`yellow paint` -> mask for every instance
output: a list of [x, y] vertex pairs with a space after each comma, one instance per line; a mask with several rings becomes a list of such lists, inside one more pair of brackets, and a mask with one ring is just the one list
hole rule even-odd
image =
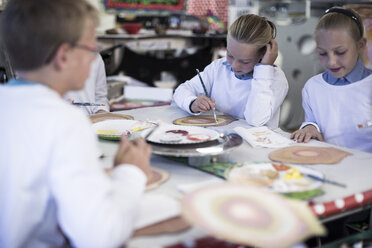
[[133, 128], [132, 131], [133, 132], [138, 131], [144, 129], [143, 127], [135, 127], [137, 128]]
[[293, 167], [291, 167], [291, 168], [288, 173], [287, 172], [284, 176], [284, 179], [289, 180], [298, 180], [302, 179], [302, 175], [301, 175], [300, 171]]

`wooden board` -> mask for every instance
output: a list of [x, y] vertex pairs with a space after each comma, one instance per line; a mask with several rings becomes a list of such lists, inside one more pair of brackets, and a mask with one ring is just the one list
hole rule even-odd
[[269, 158], [274, 161], [286, 163], [305, 164], [334, 164], [339, 162], [345, 157], [351, 155], [350, 153], [341, 150], [336, 148], [328, 147], [301, 146], [289, 146], [291, 147], [282, 148], [272, 152], [269, 154]]
[[143, 236], [156, 235], [164, 234], [169, 233], [175, 233], [183, 231], [191, 227], [190, 226], [181, 216], [178, 216], [171, 218], [149, 226], [135, 230], [134, 234], [133, 232], [133, 237]]
[[194, 116], [189, 116], [181, 118], [179, 118], [173, 121], [173, 124], [178, 125], [203, 126], [201, 127], [214, 126], [223, 126], [227, 125], [236, 120], [238, 120], [233, 117], [228, 115], [217, 115], [217, 124], [215, 121], [213, 116], [211, 115], [198, 115]]

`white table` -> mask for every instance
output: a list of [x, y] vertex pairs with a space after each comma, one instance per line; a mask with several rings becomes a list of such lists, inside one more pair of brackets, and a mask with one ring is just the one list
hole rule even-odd
[[[341, 148], [343, 150], [353, 154], [345, 158], [339, 163], [331, 165], [320, 164], [307, 166], [323, 173], [328, 179], [342, 182], [347, 184], [347, 188], [343, 188], [327, 184], [323, 184], [322, 188], [325, 194], [314, 198], [312, 202], [319, 203], [331, 201], [338, 199], [360, 192], [366, 191], [372, 189], [372, 154], [351, 149]], [[223, 180], [216, 177], [186, 165], [158, 155], [152, 155], [151, 160], [151, 165], [167, 170], [170, 174], [170, 179], [166, 182], [156, 189], [145, 194], [166, 194], [173, 197], [180, 197], [181, 193], [177, 190], [177, 186], [181, 184], [188, 184], [211, 180]], [[192, 228], [187, 231], [176, 234], [163, 235], [134, 238], [128, 242], [128, 247], [159, 247], [193, 239], [206, 235], [196, 228]], [[175, 119], [187, 116], [187, 113], [173, 106], [156, 107], [136, 109], [127, 111], [115, 112], [133, 116], [137, 120], [148, 120], [155, 121], [160, 120], [171, 123]], [[252, 148], [245, 140], [242, 145], [233, 150], [229, 155], [231, 160], [236, 162], [263, 161], [269, 161], [268, 154], [275, 149], [263, 148]], [[100, 146], [106, 156], [103, 160], [104, 165], [108, 167], [112, 166], [118, 143], [100, 140]], [[238, 120], [220, 128], [231, 132], [236, 126], [249, 127], [244, 120]], [[326, 143], [313, 140], [304, 145], [314, 146], [337, 147]], [[322, 220], [324, 222], [337, 218], [356, 211], [356, 209], [329, 217]], [[371, 204], [365, 207], [371, 207]]]

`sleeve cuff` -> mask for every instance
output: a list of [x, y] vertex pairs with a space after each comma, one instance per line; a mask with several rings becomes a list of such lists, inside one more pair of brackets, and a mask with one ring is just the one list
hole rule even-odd
[[253, 78], [266, 79], [272, 79], [274, 78], [275, 68], [273, 65], [257, 64], [256, 64], [254, 68], [253, 77]]
[[300, 125], [300, 129], [302, 129], [306, 126], [308, 125], [312, 125], [316, 128], [319, 133], [321, 133], [319, 126], [315, 123], [313, 122], [303, 122], [301, 126]]
[[111, 174], [111, 178], [115, 180], [127, 180], [136, 181], [136, 185], [145, 188], [146, 182], [147, 182], [147, 178], [145, 174], [142, 170], [135, 166], [130, 164], [122, 164], [118, 166], [117, 166], [112, 170]]

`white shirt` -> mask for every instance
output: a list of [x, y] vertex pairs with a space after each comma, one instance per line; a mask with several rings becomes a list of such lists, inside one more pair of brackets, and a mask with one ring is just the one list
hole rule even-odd
[[[253, 78], [245, 80], [238, 79], [232, 71], [227, 66], [223, 64], [227, 58], [222, 58], [212, 62], [200, 73], [206, 87], [207, 91], [215, 101], [216, 110], [230, 115], [234, 117], [246, 120], [249, 125], [254, 126], [261, 126], [266, 125], [271, 128], [277, 128], [279, 124], [280, 107], [288, 91], [288, 83], [283, 71], [279, 67], [275, 67], [270, 65], [257, 65], [254, 67]], [[196, 76], [182, 84], [176, 90], [173, 97], [176, 104], [182, 109], [193, 115], [189, 107], [191, 102], [197, 98], [200, 94], [205, 94], [198, 76]]]
[[329, 84], [323, 79], [322, 74], [318, 74], [307, 81], [302, 92], [303, 102], [303, 106], [305, 113], [305, 122], [317, 124], [324, 137], [325, 141], [336, 145], [372, 152], [372, 127], [358, 128], [358, 124], [363, 124], [372, 120], [372, 75], [351, 84], [341, 86], [337, 86]]
[[60, 228], [70, 240], [74, 247], [118, 247], [130, 236], [140, 199], [145, 189], [146, 177], [140, 169], [132, 165], [121, 165], [114, 168], [110, 177], [106, 175], [96, 155], [99, 154], [97, 140], [87, 116], [61, 98], [57, 93], [41, 84], [23, 86], [0, 86], [0, 115], [2, 119], [0, 123], [1, 136], [0, 147], [0, 247], [61, 247], [65, 240], [59, 229]]
[[101, 104], [105, 104], [105, 106], [87, 106], [81, 107], [89, 114], [95, 114], [100, 110], [104, 110], [109, 112], [109, 103], [107, 97], [107, 84], [106, 77], [105, 68], [103, 60], [101, 56], [97, 56], [97, 58], [92, 62], [89, 76], [85, 83], [84, 89], [77, 91], [71, 91], [66, 93], [64, 97], [67, 100], [74, 100], [74, 102], [85, 102]]

